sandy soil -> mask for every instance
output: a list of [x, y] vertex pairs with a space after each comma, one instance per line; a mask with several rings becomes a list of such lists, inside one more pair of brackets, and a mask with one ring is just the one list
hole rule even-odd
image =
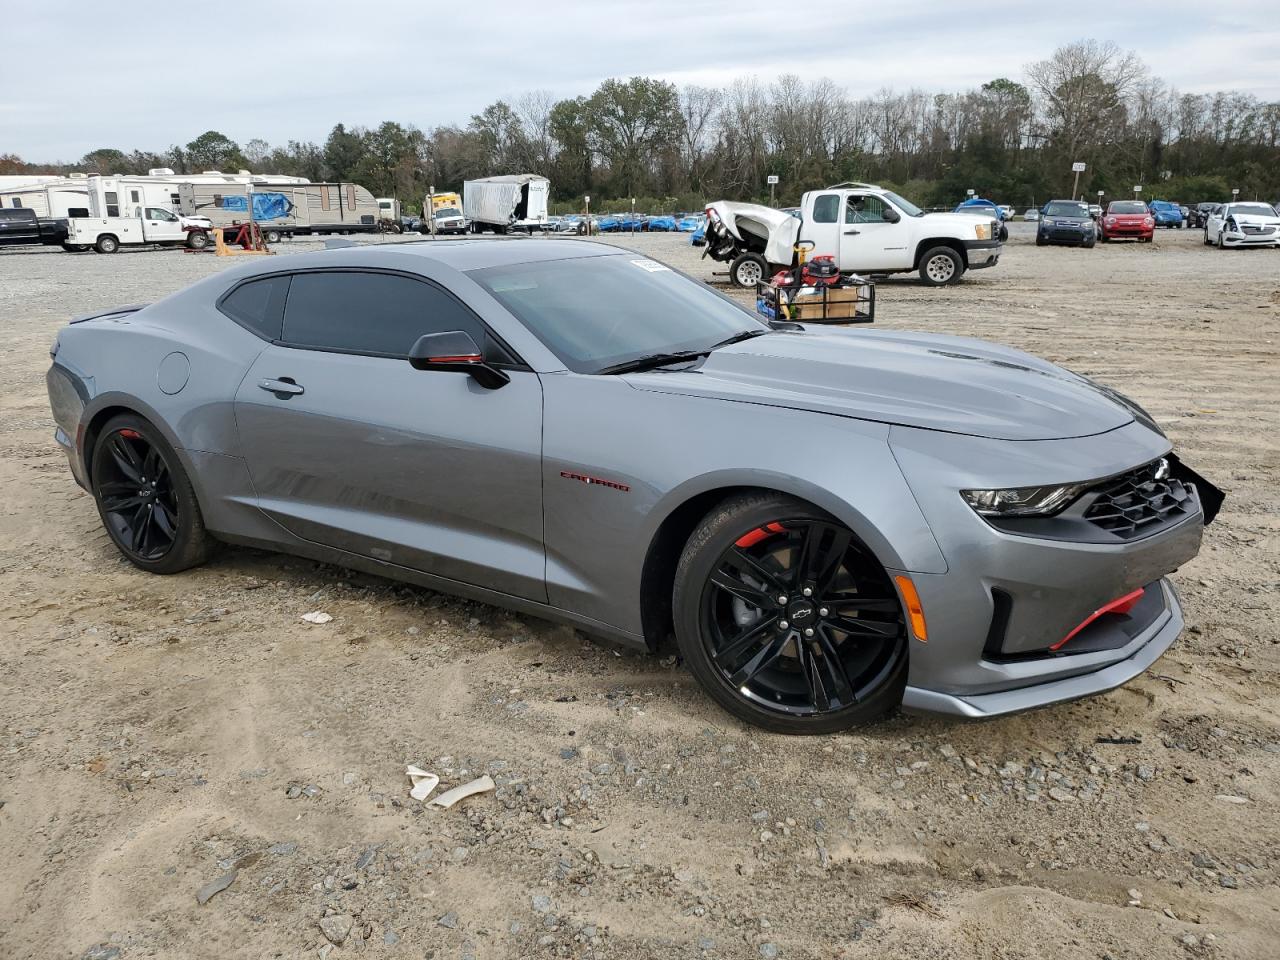
[[[0, 724], [0, 956], [16, 958], [402, 956], [406, 957], [1051, 958], [1275, 957], [1280, 935], [1280, 345], [1280, 252], [1206, 250], [1195, 232], [1161, 232], [1153, 245], [1037, 249], [1019, 225], [1000, 265], [942, 291], [898, 279], [881, 284], [878, 325], [979, 335], [1024, 347], [1129, 392], [1163, 423], [1183, 456], [1229, 492], [1200, 557], [1176, 575], [1191, 626], [1150, 675], [1093, 700], [972, 726], [902, 716], [851, 735], [797, 741], [741, 727], [710, 704], [674, 660], [618, 653], [561, 627], [302, 560], [229, 549], [206, 567], [172, 578], [147, 577], [119, 559], [53, 443], [43, 381], [49, 343], [66, 317], [93, 309], [151, 300], [229, 263], [170, 250], [102, 256], [39, 251], [0, 252]], [[442, 812], [408, 799], [404, 764], [423, 764], [451, 786], [489, 771], [499, 790]], [[681, 237], [640, 237], [626, 243], [678, 266], [711, 274]], [[235, 870], [231, 886], [199, 906], [196, 891]], [[298, 618], [318, 609], [334, 619], [319, 627]]]

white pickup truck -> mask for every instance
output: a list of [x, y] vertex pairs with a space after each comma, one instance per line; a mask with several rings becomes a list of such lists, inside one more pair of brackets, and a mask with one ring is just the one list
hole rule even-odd
[[199, 250], [212, 242], [208, 232], [213, 226], [208, 218], [179, 216], [161, 207], [141, 208], [139, 217], [77, 217], [68, 219], [68, 236], [63, 248], [74, 251], [92, 248], [100, 253], [114, 253], [123, 245], [137, 245], [150, 244], [166, 246], [184, 245]]
[[805, 193], [798, 211], [791, 213], [755, 204], [719, 201], [709, 205], [704, 255], [730, 264], [729, 275], [734, 285], [748, 287], [795, 262], [797, 244], [807, 247], [806, 258], [832, 256], [842, 273], [881, 274], [918, 271], [922, 282], [933, 286], [957, 282], [967, 270], [995, 266], [1002, 250], [998, 222], [967, 214], [928, 213], [889, 190], [863, 183], [845, 183]]

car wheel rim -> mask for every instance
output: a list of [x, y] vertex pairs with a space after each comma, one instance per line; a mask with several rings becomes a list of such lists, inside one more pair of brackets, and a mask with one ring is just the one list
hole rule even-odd
[[827, 714], [853, 706], [877, 690], [905, 653], [905, 627], [900, 603], [885, 571], [844, 526], [820, 520], [780, 520], [746, 532], [721, 554], [703, 590], [701, 607], [702, 637], [712, 668], [740, 697], [771, 711], [797, 717]]
[[138, 559], [152, 561], [162, 558], [172, 547], [178, 531], [179, 513], [169, 469], [158, 449], [135, 430], [121, 429], [106, 439], [106, 455], [98, 466], [95, 481], [96, 494], [107, 526], [118, 544]]
[[738, 279], [740, 286], [752, 286], [763, 278], [763, 271], [758, 263], [754, 261], [746, 261], [739, 265], [737, 272]]
[[951, 279], [955, 271], [954, 261], [950, 257], [943, 255], [937, 255], [930, 259], [927, 265], [927, 271], [930, 278], [936, 282], [945, 282]]

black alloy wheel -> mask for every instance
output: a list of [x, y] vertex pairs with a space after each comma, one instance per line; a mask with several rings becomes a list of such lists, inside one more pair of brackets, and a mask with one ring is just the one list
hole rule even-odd
[[[885, 569], [845, 525], [811, 507], [783, 497], [747, 498], [726, 523], [724, 513], [709, 518], [691, 540], [677, 576], [676, 615], [681, 649], [695, 675], [713, 697], [742, 719], [782, 733], [826, 733], [878, 718], [900, 702], [906, 673], [906, 630], [901, 603]], [[686, 628], [691, 618], [696, 621], [696, 640]], [[708, 524], [718, 527], [709, 538], [704, 532]]]
[[91, 486], [104, 527], [121, 553], [136, 566], [155, 573], [174, 573], [202, 562], [209, 553], [209, 540], [190, 481], [173, 451], [150, 423], [136, 416], [124, 415], [112, 419], [103, 429], [94, 446], [91, 470]]

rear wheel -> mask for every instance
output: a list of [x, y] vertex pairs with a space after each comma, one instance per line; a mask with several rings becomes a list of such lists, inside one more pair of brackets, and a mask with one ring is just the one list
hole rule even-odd
[[270, 244], [274, 244], [280, 242], [281, 238], [281, 233], [277, 230], [269, 230], [264, 232], [263, 237], [264, 241]]
[[94, 243], [94, 248], [98, 253], [109, 254], [117, 252], [119, 248], [119, 241], [114, 235], [103, 235]]
[[730, 499], [703, 521], [686, 546], [677, 569], [673, 599], [677, 640], [684, 660], [703, 689], [724, 708], [742, 720], [781, 734], [824, 734], [877, 719], [901, 703], [907, 670], [906, 632], [900, 603], [887, 572], [849, 529], [822, 511], [784, 495], [758, 494]]
[[176, 454], [153, 425], [136, 415], [121, 415], [106, 423], [95, 444], [91, 464], [91, 486], [104, 527], [121, 553], [137, 567], [158, 574], [172, 574], [204, 562], [212, 546], [192, 486]]
[[764, 279], [767, 269], [767, 264], [763, 257], [755, 253], [744, 253], [737, 257], [730, 266], [730, 279], [735, 286], [754, 289], [756, 283]]
[[964, 271], [964, 265], [959, 253], [950, 247], [940, 246], [926, 251], [920, 261], [919, 274], [922, 281], [928, 285], [937, 286], [950, 284], [959, 280]]

